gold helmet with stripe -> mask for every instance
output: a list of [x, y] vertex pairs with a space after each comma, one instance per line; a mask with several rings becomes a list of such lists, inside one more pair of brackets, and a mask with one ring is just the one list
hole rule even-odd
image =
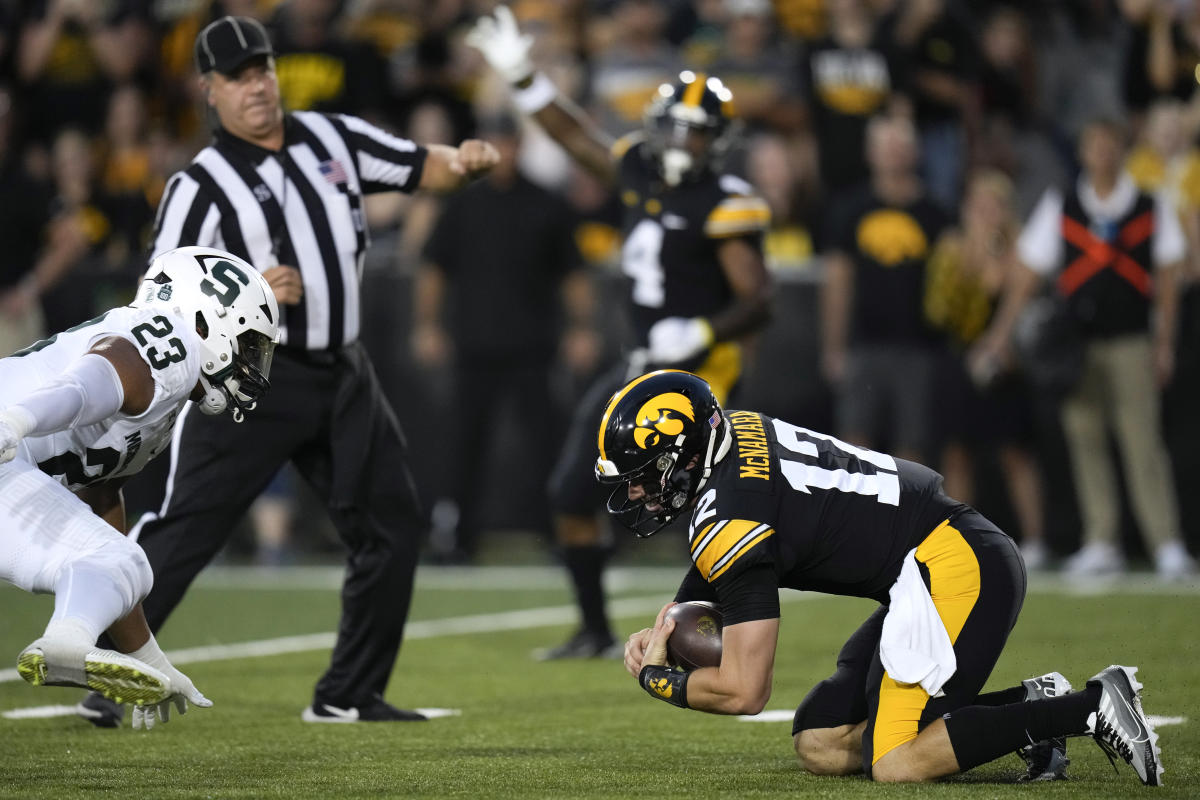
[[709, 384], [694, 374], [678, 370], [659, 370], [635, 379], [611, 396], [600, 421], [595, 477], [603, 484], [616, 485], [608, 500], [606, 509], [639, 537], [650, 536], [690, 509], [692, 502], [707, 483], [713, 467], [728, 452], [731, 442], [730, 428]]
[[735, 137], [731, 91], [716, 77], [701, 72], [683, 71], [675, 84], [665, 83], [660, 86], [646, 109], [644, 117], [648, 149], [664, 182], [673, 187], [698, 176], [706, 170], [717, 170]]

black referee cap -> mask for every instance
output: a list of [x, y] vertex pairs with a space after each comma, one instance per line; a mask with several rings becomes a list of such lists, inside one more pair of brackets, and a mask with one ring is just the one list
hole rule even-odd
[[198, 71], [203, 74], [214, 70], [226, 74], [231, 74], [244, 63], [254, 57], [273, 54], [271, 43], [265, 28], [256, 20], [246, 17], [225, 16], [209, 24], [198, 35], [195, 42], [194, 55]]

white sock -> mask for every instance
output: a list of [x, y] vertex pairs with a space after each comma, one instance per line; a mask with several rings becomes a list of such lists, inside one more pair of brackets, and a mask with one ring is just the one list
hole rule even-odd
[[94, 565], [84, 563], [68, 566], [63, 570], [55, 589], [55, 610], [47, 629], [47, 635], [56, 622], [69, 620], [84, 630], [93, 645], [101, 633], [128, 612], [125, 598], [110, 574]]
[[60, 618], [51, 620], [46, 627], [42, 637], [57, 641], [68, 642], [89, 648], [95, 645], [97, 637], [86, 623], [76, 618]]

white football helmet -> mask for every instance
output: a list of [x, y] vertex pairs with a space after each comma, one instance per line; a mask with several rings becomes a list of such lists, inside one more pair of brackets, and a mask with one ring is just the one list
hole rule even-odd
[[159, 306], [171, 309], [185, 320], [194, 321], [201, 341], [201, 383], [205, 395], [199, 403], [202, 412], [213, 416], [229, 409], [235, 421], [242, 422], [245, 411], [252, 410], [269, 385], [268, 377], [274, 348], [279, 338], [279, 309], [271, 287], [258, 271], [247, 262], [229, 253], [209, 247], [189, 246], [165, 252], [153, 260], [144, 276], [132, 306], [141, 308]]

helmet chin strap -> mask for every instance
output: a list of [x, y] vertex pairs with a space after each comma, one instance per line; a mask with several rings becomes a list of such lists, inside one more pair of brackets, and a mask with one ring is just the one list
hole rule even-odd
[[247, 399], [243, 400], [241, 396], [230, 391], [227, 384], [214, 386], [205, 377], [201, 375], [201, 384], [204, 390], [204, 396], [199, 402], [201, 412], [207, 415], [215, 416], [229, 410], [234, 422], [239, 423], [244, 421], [244, 411], [253, 410], [257, 402]]
[[225, 411], [228, 405], [228, 400], [224, 392], [220, 387], [212, 385], [203, 374], [200, 379], [204, 393], [199, 405], [201, 412], [207, 415], [218, 415]]
[[[710, 436], [706, 453], [702, 463], [703, 467], [696, 489], [697, 494], [703, 489], [711, 475], [714, 466], [722, 460], [731, 449], [732, 439], [731, 427], [726, 419], [722, 418], [722, 430], [719, 446], [717, 442], [718, 436]], [[725, 413], [721, 412], [723, 418]]]

